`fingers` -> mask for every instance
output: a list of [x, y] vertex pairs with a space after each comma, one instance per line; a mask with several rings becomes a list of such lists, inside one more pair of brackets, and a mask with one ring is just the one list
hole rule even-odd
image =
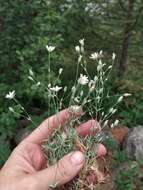
[[70, 120], [73, 116], [79, 116], [81, 114], [81, 110], [78, 110], [76, 107], [76, 110], [74, 110], [71, 108], [67, 109], [66, 109], [58, 113], [53, 116], [52, 116], [41, 123], [39, 127], [36, 128], [25, 140], [26, 140], [33, 143], [40, 144], [52, 133], [54, 129], [59, 127], [63, 125], [66, 121]]
[[[85, 137], [89, 135], [93, 135], [100, 131], [101, 129], [100, 125], [99, 124], [96, 120], [91, 120], [87, 121], [86, 123], [84, 123], [77, 128], [76, 127], [76, 132], [83, 137]], [[95, 149], [92, 151], [95, 151], [97, 156], [97, 157], [101, 157], [105, 155], [106, 155], [107, 151], [104, 145], [100, 143], [101, 144], [95, 144]]]
[[86, 121], [88, 122], [81, 124], [77, 129], [76, 127], [76, 132], [80, 135], [84, 137], [88, 136], [86, 135], [94, 134], [100, 131], [101, 129], [101, 128], [98, 122], [97, 121], [92, 119], [93, 120]]
[[97, 157], [101, 157], [106, 155], [107, 151], [104, 145], [100, 143], [101, 144], [96, 145], [96, 147], [94, 151], [96, 152]]
[[36, 180], [38, 180], [39, 186], [42, 190], [47, 190], [48, 188], [58, 186], [64, 184], [68, 182], [75, 177], [82, 168], [84, 163], [84, 156], [81, 152], [77, 151], [72, 153], [71, 153], [62, 158], [59, 162], [52, 166], [47, 169], [41, 171], [35, 174]]

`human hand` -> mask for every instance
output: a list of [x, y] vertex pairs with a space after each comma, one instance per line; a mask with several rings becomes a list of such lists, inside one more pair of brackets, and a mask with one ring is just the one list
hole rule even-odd
[[[47, 139], [50, 134], [60, 125], [62, 125], [74, 115], [69, 112], [69, 109], [66, 109], [58, 113], [58, 119], [57, 114], [47, 119], [37, 128], [26, 138], [16, 147], [7, 161], [3, 167], [0, 172], [0, 189], [3, 190], [44, 190], [49, 190], [52, 185], [57, 183], [57, 185], [61, 185], [66, 183], [76, 176], [82, 168], [84, 164], [84, 155], [79, 151], [72, 152], [62, 158], [59, 162], [54, 165], [47, 168], [46, 164], [46, 160], [42, 151], [41, 146], [43, 140]], [[81, 135], [87, 134], [91, 131], [91, 127], [96, 124], [96, 121], [90, 120], [77, 128], [77, 132]], [[105, 154], [106, 150], [104, 146], [100, 144], [97, 150], [97, 154], [101, 156]], [[58, 168], [57, 166], [58, 163]]]

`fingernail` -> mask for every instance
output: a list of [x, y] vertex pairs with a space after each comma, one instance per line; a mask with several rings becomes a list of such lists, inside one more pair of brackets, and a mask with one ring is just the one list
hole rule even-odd
[[84, 161], [84, 155], [79, 151], [75, 152], [71, 155], [71, 162], [75, 165], [81, 165]]

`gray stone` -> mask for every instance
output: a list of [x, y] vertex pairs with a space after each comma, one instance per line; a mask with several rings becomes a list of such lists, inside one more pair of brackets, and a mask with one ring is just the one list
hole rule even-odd
[[139, 126], [134, 128], [128, 133], [128, 134], [123, 145], [123, 148], [126, 154], [129, 159], [136, 160], [138, 161], [143, 160], [143, 126]]

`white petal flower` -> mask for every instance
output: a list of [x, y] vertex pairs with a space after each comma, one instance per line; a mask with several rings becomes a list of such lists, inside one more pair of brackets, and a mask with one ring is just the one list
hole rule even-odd
[[100, 71], [104, 65], [104, 63], [103, 65], [101, 60], [100, 59], [97, 67], [97, 71]]
[[36, 86], [40, 86], [41, 84], [42, 83], [38, 82], [37, 81]]
[[86, 75], [80, 74], [80, 78], [78, 79], [78, 83], [82, 85], [86, 85], [89, 81], [87, 76]]
[[6, 94], [5, 98], [9, 99], [13, 99], [15, 96], [16, 94], [14, 89], [13, 91], [12, 91], [7, 94]]
[[50, 90], [54, 92], [57, 92], [61, 90], [62, 88], [63, 87], [56, 86], [55, 87], [51, 87]]
[[110, 120], [106, 120], [103, 125], [103, 127], [107, 126], [107, 125], [109, 121]]
[[114, 123], [114, 126], [117, 126], [119, 124], [119, 120], [116, 119]]
[[90, 59], [97, 60], [99, 58], [99, 54], [96, 52], [94, 53], [92, 53], [90, 57]]
[[119, 103], [123, 100], [123, 96], [122, 96], [118, 98], [117, 103]]
[[79, 55], [78, 59], [78, 63], [80, 63], [82, 59], [82, 55]]
[[94, 80], [90, 80], [88, 85], [89, 87], [89, 88], [93, 85], [95, 85], [95, 81]]
[[83, 94], [83, 90], [81, 90], [80, 95], [82, 98]]
[[55, 50], [55, 46], [50, 46], [46, 45], [46, 48], [48, 52], [51, 52]]
[[132, 95], [133, 94], [127, 93], [126, 93], [122, 96], [127, 97]]
[[114, 128], [114, 124], [112, 122], [111, 127], [112, 128]]
[[81, 45], [82, 46], [84, 46], [84, 39], [80, 39], [79, 42]]
[[94, 78], [95, 83], [98, 79], [98, 77], [96, 75]]
[[110, 108], [109, 111], [109, 113], [112, 113], [114, 109], [112, 108]]
[[112, 55], [112, 60], [115, 60], [116, 56], [116, 54], [114, 52]]
[[114, 114], [117, 110], [118, 109], [110, 108], [109, 111], [109, 113]]
[[28, 76], [28, 79], [34, 82], [34, 78], [33, 80], [32, 76]]
[[95, 88], [95, 81], [94, 80], [90, 80], [89, 84], [88, 84], [90, 92], [92, 92]]
[[34, 74], [32, 70], [33, 69], [29, 69], [29, 72], [30, 76], [34, 76]]
[[76, 91], [76, 87], [74, 85], [71, 89], [72, 93], [75, 93]]
[[111, 69], [112, 67], [112, 65], [108, 66], [108, 69]]
[[63, 68], [60, 68], [59, 70], [59, 74], [60, 76], [63, 71]]
[[51, 87], [51, 83], [49, 83], [48, 86], [49, 89]]
[[79, 103], [80, 98], [79, 97], [75, 97], [74, 100], [76, 103]]
[[75, 49], [77, 53], [80, 53], [80, 47], [78, 46], [76, 46]]
[[14, 109], [11, 107], [7, 108], [9, 109], [9, 111], [14, 113]]
[[67, 86], [64, 87], [64, 92], [68, 91], [67, 90]]
[[112, 114], [114, 114], [117, 110], [118, 109], [113, 109]]
[[103, 51], [101, 49], [99, 53], [101, 56], [103, 53]]

